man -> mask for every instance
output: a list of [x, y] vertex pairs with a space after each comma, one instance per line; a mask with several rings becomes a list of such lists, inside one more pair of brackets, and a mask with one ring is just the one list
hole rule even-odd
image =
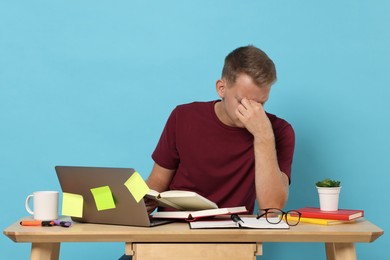
[[[295, 140], [294, 130], [288, 122], [264, 111], [264, 105], [269, 97], [272, 84], [276, 81], [276, 70], [273, 62], [264, 52], [253, 46], [244, 46], [236, 49], [226, 57], [221, 79], [216, 81], [216, 91], [221, 99], [209, 102], [198, 102], [177, 106], [170, 115], [156, 148], [151, 157], [155, 162], [147, 183], [150, 188], [160, 192], [167, 190], [187, 190], [194, 191], [213, 201], [220, 207], [246, 206], [249, 212], [253, 213], [256, 198], [260, 209], [272, 207], [282, 209], [287, 201]], [[152, 212], [157, 206], [155, 201], [146, 200], [148, 212]]]

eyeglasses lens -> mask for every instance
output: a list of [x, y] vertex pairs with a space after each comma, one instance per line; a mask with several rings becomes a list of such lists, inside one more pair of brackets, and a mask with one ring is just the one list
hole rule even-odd
[[265, 216], [268, 222], [274, 224], [278, 224], [281, 220], [283, 216], [283, 212], [281, 210], [275, 209], [269, 209], [266, 214]]
[[293, 226], [297, 225], [299, 223], [300, 219], [300, 213], [298, 211], [292, 210], [290, 211], [288, 211], [286, 215], [286, 221], [288, 225]]

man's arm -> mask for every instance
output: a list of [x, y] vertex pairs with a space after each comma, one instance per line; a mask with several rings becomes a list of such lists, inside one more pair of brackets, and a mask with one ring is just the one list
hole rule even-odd
[[255, 183], [258, 205], [259, 203], [259, 208], [268, 208], [272, 207], [276, 208], [283, 209], [288, 199], [289, 184], [289, 180], [286, 174], [281, 171], [278, 164], [275, 145], [275, 139], [271, 123], [268, 118], [261, 104], [244, 98], [236, 111], [237, 116], [244, 125], [248, 131], [252, 133], [254, 137], [255, 171]]
[[165, 191], [168, 189], [169, 185], [170, 184], [175, 172], [175, 170], [167, 169], [161, 166], [156, 163], [155, 162], [151, 173], [146, 182], [148, 184], [149, 188], [155, 190], [159, 192]]
[[274, 141], [274, 138], [268, 137], [270, 138], [255, 137], [254, 140], [255, 164], [255, 179], [256, 191], [259, 208], [276, 208], [283, 209], [287, 201], [289, 188], [289, 180], [286, 174], [279, 169]]
[[[146, 182], [149, 188], [159, 192], [162, 192], [168, 190], [169, 184], [170, 184], [175, 172], [175, 170], [167, 169], [155, 163], [153, 167], [152, 171]], [[149, 199], [145, 199], [147, 210], [149, 214], [152, 213], [157, 206], [157, 202], [154, 200]]]

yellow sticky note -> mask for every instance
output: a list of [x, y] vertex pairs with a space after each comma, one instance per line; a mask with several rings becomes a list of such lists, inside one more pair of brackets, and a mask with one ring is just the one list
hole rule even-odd
[[91, 191], [93, 195], [97, 209], [98, 211], [112, 209], [116, 207], [115, 204], [112, 193], [109, 187], [110, 186], [101, 186], [103, 187], [99, 187], [91, 189]]
[[75, 194], [63, 192], [62, 207], [62, 215], [77, 217], [81, 218], [83, 213], [83, 199], [82, 195]]
[[135, 199], [137, 203], [139, 202], [150, 189], [149, 188], [141, 176], [138, 172], [134, 172], [132, 175], [124, 184], [128, 189]]

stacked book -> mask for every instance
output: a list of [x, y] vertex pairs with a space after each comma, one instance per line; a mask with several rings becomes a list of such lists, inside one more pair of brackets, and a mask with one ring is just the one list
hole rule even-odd
[[[301, 213], [300, 223], [301, 222], [315, 224], [325, 225], [346, 224], [355, 222], [359, 218], [364, 216], [364, 210], [344, 209], [340, 209], [336, 211], [321, 211], [320, 208], [312, 207], [305, 207], [297, 210]], [[297, 216], [288, 216], [292, 218], [297, 218]]]

